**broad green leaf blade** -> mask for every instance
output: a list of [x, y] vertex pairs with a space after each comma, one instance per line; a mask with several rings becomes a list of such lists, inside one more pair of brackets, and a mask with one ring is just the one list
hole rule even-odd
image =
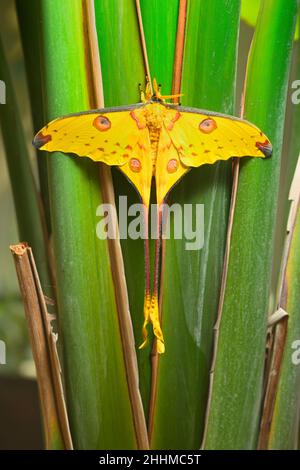
[[[279, 273], [282, 262], [280, 254], [282, 252], [286, 237], [286, 229], [290, 208], [289, 194], [291, 185], [298, 159], [300, 146], [300, 107], [297, 103], [299, 100], [299, 82], [297, 82], [300, 72], [300, 40], [293, 44], [292, 62], [289, 80], [289, 94], [287, 102], [286, 115], [284, 134], [284, 141], [281, 166], [277, 215], [274, 249], [277, 255], [273, 263], [273, 267], [272, 280], [274, 295], [276, 295], [276, 290], [278, 286], [278, 281]], [[300, 25], [300, 18], [298, 14], [297, 24]]]
[[259, 11], [261, 0], [241, 0], [241, 18], [253, 27], [255, 27]]
[[[32, 116], [34, 131], [35, 134], [44, 126], [43, 109], [43, 103], [41, 83], [41, 64], [40, 41], [33, 41], [32, 38], [37, 37], [39, 29], [38, 16], [39, 0], [31, 0], [29, 9], [28, 4], [21, 0], [16, 0], [16, 6], [24, 56], [27, 81], [30, 98]], [[51, 229], [48, 185], [47, 162], [45, 158], [38, 158], [39, 186], [45, 214], [45, 219], [49, 234]]]
[[[195, 218], [196, 204], [204, 204], [205, 227], [203, 248], [190, 251], [186, 249], [187, 238], [166, 240], [165, 267], [163, 274], [162, 312], [166, 349], [166, 353], [159, 360], [151, 445], [155, 448], [188, 449], [199, 448], [203, 429], [213, 337], [213, 326], [216, 318], [221, 278], [230, 195], [231, 166], [229, 162], [192, 170], [171, 192], [169, 203], [179, 203], [183, 210], [185, 204], [192, 204], [194, 212], [192, 230], [202, 221], [199, 215]], [[237, 40], [239, 23], [239, 1], [228, 2], [221, 0], [209, 3], [203, 0], [199, 2], [189, 2], [184, 57], [182, 89], [183, 94], [182, 104], [214, 110], [232, 114], [234, 109]], [[226, 51], [226, 61], [224, 61], [224, 47]], [[198, 225], [197, 230], [201, 232], [202, 227]]]
[[[287, 267], [286, 284], [286, 309], [289, 315], [284, 355], [282, 361], [273, 417], [270, 430], [269, 449], [293, 449], [298, 448], [299, 424], [299, 415], [294, 411], [299, 409], [299, 368], [292, 356], [295, 351], [292, 346], [300, 338], [299, 327], [299, 275], [298, 271], [299, 265], [299, 252], [300, 240], [299, 233], [300, 217], [298, 212], [298, 219], [295, 225]], [[277, 230], [285, 239], [287, 235], [286, 227], [291, 203], [288, 198], [292, 181], [299, 156], [300, 146], [300, 107], [295, 100], [295, 89], [292, 89], [291, 102], [292, 114], [290, 131], [288, 135], [289, 148], [287, 155], [283, 155], [282, 174], [283, 187], [281, 191], [281, 206], [283, 215], [277, 219]], [[299, 42], [294, 46], [295, 69], [292, 79], [298, 79], [300, 71], [300, 46]], [[294, 184], [295, 190], [300, 183], [297, 179]]]
[[[74, 446], [79, 449], [136, 448], [136, 440], [128, 392], [113, 284], [111, 274], [107, 242], [98, 239], [96, 235], [96, 210], [101, 201], [101, 192], [99, 186], [98, 166], [90, 161], [60, 154], [52, 154], [48, 159], [49, 180], [54, 247], [56, 266], [60, 338], [63, 348], [64, 376], [68, 409]], [[69, 113], [89, 109], [88, 81], [86, 67], [83, 30], [84, 22], [81, 0], [52, 1], [42, 0], [40, 15], [46, 120]]]
[[[0, 37], [0, 76], [5, 84], [5, 103], [0, 104], [0, 129], [2, 133], [6, 158], [13, 194], [18, 227], [19, 240], [11, 240], [11, 242], [22, 241], [27, 242], [32, 249], [40, 275], [40, 279], [45, 293], [49, 296], [53, 295], [49, 273], [47, 243], [42, 222], [41, 206], [31, 167], [23, 125], [20, 116], [20, 109], [13, 83], [11, 71], [6, 55], [4, 45]], [[50, 449], [60, 450], [64, 449], [64, 445], [59, 422], [56, 412], [55, 407], [52, 407], [47, 416], [44, 416], [45, 443]], [[53, 390], [48, 390], [49, 403], [53, 404]]]
[[144, 30], [146, 41], [149, 64], [152, 78], [156, 78], [158, 82], [162, 85], [162, 94], [170, 94], [172, 90], [173, 72], [178, 12], [179, 0], [140, 0], [142, 13]]
[[[288, 149], [287, 155], [283, 157], [283, 164], [284, 168], [280, 169], [283, 174], [284, 194], [285, 214], [287, 215], [289, 208], [288, 195], [295, 170], [297, 164], [300, 146], [300, 84], [299, 80], [300, 74], [300, 41], [299, 39], [293, 48], [294, 66], [289, 99], [291, 108], [291, 121], [286, 122], [291, 125], [286, 130], [286, 139], [288, 143], [287, 147]], [[298, 14], [297, 24], [300, 25], [300, 17]]]
[[205, 445], [205, 449], [253, 449], [256, 445], [262, 394], [262, 385], [269, 297], [271, 278], [275, 221], [287, 87], [291, 53], [297, 10], [297, 1], [290, 1], [288, 9], [285, 0], [275, 2], [264, 0], [262, 4], [249, 59], [245, 103], [245, 117], [261, 128], [269, 137], [273, 145], [273, 156], [268, 160], [250, 160], [241, 162], [236, 206], [232, 234], [229, 264], [214, 376], [211, 405], [209, 415]]
[[[255, 27], [260, 7], [261, 1], [263, 0], [241, 0], [242, 2], [241, 14], [241, 18], [247, 23], [253, 27]], [[295, 34], [295, 40], [299, 40], [299, 24], [297, 24]]]
[[298, 449], [299, 433], [299, 416], [300, 396], [299, 392], [300, 386], [300, 370], [299, 366], [300, 334], [300, 211], [298, 205], [298, 211], [287, 265], [285, 282], [286, 302], [285, 308], [289, 315], [287, 335], [285, 345], [285, 349], [281, 366], [273, 417], [270, 432], [268, 447], [269, 449], [292, 450]]
[[46, 242], [44, 235], [40, 207], [40, 202], [32, 172], [30, 162], [23, 126], [20, 117], [19, 105], [18, 105], [9, 67], [5, 54], [1, 39], [0, 40], [0, 78], [4, 81], [6, 90], [6, 103], [0, 105], [0, 121], [4, 144], [6, 152], [6, 159], [11, 183], [12, 187], [20, 240], [28, 242], [32, 248], [36, 261], [39, 270], [41, 282], [46, 294], [51, 295], [51, 291], [50, 287], [51, 283], [48, 268], [48, 256]]

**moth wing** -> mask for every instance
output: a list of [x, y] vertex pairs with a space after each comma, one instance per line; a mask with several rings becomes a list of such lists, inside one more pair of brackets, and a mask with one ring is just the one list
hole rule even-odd
[[[54, 120], [45, 126], [35, 137], [33, 143], [38, 149], [50, 152], [57, 151], [67, 153], [73, 153], [79, 156], [85, 156], [90, 158], [95, 161], [103, 162], [109, 165], [124, 165], [132, 156], [138, 142], [143, 142], [147, 137], [148, 133], [146, 128], [138, 128], [135, 119], [131, 117], [135, 108], [131, 107], [126, 108], [114, 108], [109, 111], [103, 109], [73, 114], [60, 118]], [[137, 110], [141, 115], [140, 120], [142, 116], [141, 110]]]
[[151, 185], [152, 171], [149, 134], [144, 117], [142, 105], [129, 107], [98, 110], [75, 114], [56, 119], [44, 127], [35, 137], [33, 143], [37, 148], [50, 152], [58, 151], [88, 157], [97, 162], [102, 162], [106, 164], [119, 166], [122, 171], [135, 186], [145, 203], [149, 203]]
[[152, 165], [149, 135], [148, 131], [146, 131], [143, 139], [139, 139], [137, 143], [133, 148], [132, 157], [126, 160], [126, 162], [120, 166], [120, 169], [136, 188], [140, 195], [144, 204], [148, 207], [150, 202], [150, 198], [152, 177]]
[[170, 136], [166, 130], [162, 128], [160, 136], [155, 173], [156, 190], [157, 204], [161, 204], [169, 191], [182, 177], [189, 169], [184, 165], [180, 159], [179, 153], [174, 144]]
[[172, 114], [168, 115], [164, 123], [165, 127], [180, 155], [181, 162], [188, 167], [198, 167], [204, 164], [212, 164], [219, 160], [227, 160], [232, 157], [242, 157], [247, 156], [264, 158], [272, 155], [272, 147], [267, 137], [255, 126], [247, 121], [230, 116], [193, 109], [179, 107], [172, 110]]

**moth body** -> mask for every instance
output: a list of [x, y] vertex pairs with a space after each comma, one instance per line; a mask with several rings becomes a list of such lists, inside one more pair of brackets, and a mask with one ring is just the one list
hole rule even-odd
[[158, 152], [158, 148], [161, 132], [163, 125], [163, 121], [166, 108], [160, 104], [152, 101], [145, 105], [144, 111], [144, 115], [146, 123], [149, 133], [150, 144], [151, 148], [152, 170], [152, 176], [155, 177], [155, 172]]

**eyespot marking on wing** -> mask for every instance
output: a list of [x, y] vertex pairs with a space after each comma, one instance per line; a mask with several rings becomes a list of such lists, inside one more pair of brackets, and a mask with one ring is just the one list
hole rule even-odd
[[111, 127], [111, 123], [109, 119], [106, 116], [100, 115], [96, 117], [93, 122], [93, 126], [98, 130], [102, 132], [109, 130]]
[[140, 172], [142, 167], [140, 160], [136, 158], [131, 158], [129, 163], [130, 169], [134, 172]]
[[167, 166], [167, 170], [169, 173], [173, 173], [177, 171], [178, 167], [178, 161], [175, 159], [170, 159], [168, 162]]
[[199, 130], [205, 133], [210, 133], [216, 129], [217, 128], [217, 124], [215, 120], [211, 118], [207, 118], [200, 122], [199, 126]]

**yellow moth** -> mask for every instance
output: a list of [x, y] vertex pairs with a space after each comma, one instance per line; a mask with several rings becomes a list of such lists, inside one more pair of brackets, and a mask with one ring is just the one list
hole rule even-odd
[[[144, 205], [146, 219], [148, 215], [152, 179], [155, 178], [156, 194], [158, 209], [158, 218], [161, 218], [161, 207], [168, 192], [183, 175], [192, 168], [222, 160], [227, 160], [233, 157], [271, 157], [272, 147], [267, 137], [254, 125], [244, 120], [235, 117], [193, 108], [188, 108], [168, 103], [165, 100], [174, 96], [162, 96], [155, 80], [153, 84], [154, 94], [152, 94], [148, 83], [145, 96], [142, 92], [142, 102], [134, 105], [93, 110], [74, 114], [58, 118], [46, 125], [34, 138], [34, 145], [39, 149], [51, 152], [57, 151], [76, 154], [112, 166], [116, 166], [123, 172], [136, 188]], [[141, 348], [147, 344], [147, 324], [151, 321], [157, 341], [157, 350], [160, 354], [165, 351], [158, 306], [158, 264], [159, 242], [156, 247], [155, 280], [152, 295], [150, 287], [148, 240], [145, 243], [146, 279], [144, 310], [143, 341]]]

